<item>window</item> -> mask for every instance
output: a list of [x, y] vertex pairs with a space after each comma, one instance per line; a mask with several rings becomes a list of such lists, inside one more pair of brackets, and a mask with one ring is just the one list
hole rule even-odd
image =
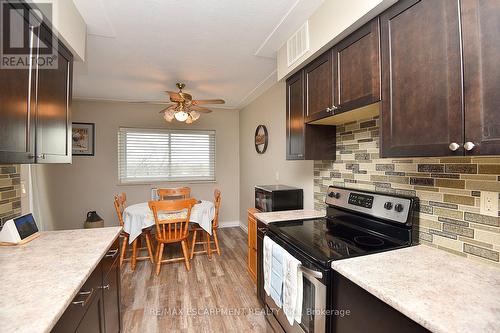
[[119, 179], [121, 183], [161, 181], [215, 181], [215, 131], [200, 131], [120, 128], [118, 135], [118, 163]]

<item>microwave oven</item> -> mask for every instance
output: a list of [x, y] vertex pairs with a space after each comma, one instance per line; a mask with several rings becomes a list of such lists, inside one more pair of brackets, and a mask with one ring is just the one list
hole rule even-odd
[[255, 187], [255, 208], [263, 212], [291, 210], [303, 209], [303, 189], [284, 185], [259, 185]]

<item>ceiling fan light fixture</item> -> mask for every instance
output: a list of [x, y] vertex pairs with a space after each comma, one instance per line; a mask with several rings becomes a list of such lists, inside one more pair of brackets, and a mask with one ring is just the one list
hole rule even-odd
[[175, 113], [175, 119], [180, 122], [183, 122], [187, 120], [189, 115], [186, 112], [182, 111], [177, 111], [179, 112]]
[[194, 122], [193, 118], [191, 116], [190, 114], [185, 122], [186, 124], [190, 124]]

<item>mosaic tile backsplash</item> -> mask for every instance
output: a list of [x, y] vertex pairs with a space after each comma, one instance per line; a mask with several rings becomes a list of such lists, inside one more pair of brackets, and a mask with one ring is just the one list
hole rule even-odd
[[21, 210], [20, 169], [20, 165], [0, 165], [0, 231], [4, 222], [21, 214]]
[[480, 214], [480, 199], [481, 191], [500, 192], [500, 156], [490, 157], [463, 157], [383, 159], [379, 157], [379, 117], [345, 124], [337, 127], [337, 161], [314, 161], [314, 194], [315, 210], [325, 210], [324, 198], [328, 185], [334, 185], [373, 191], [415, 196], [419, 197], [420, 201], [418, 230], [420, 242], [432, 246], [463, 256], [500, 266], [499, 258], [500, 246], [500, 220], [498, 216], [494, 217]]

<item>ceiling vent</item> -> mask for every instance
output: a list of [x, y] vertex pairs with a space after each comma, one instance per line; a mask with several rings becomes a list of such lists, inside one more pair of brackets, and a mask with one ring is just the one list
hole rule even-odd
[[309, 51], [309, 38], [308, 21], [306, 21], [287, 41], [287, 64], [289, 68], [293, 64], [301, 57], [307, 52]]

